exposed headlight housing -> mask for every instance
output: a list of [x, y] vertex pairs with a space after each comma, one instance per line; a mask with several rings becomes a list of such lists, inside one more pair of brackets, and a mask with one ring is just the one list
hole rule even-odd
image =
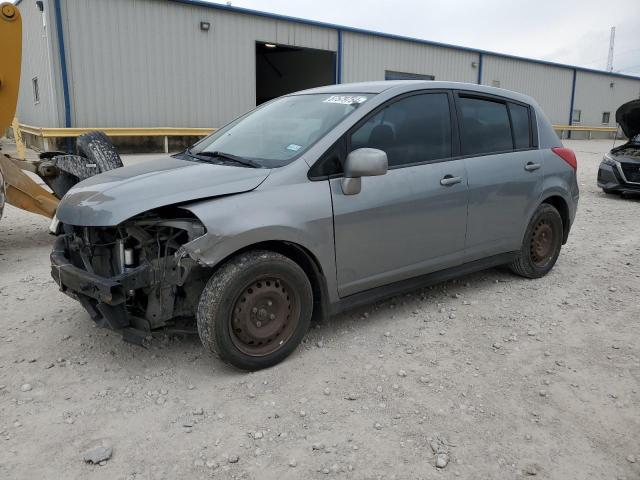
[[62, 223], [58, 220], [57, 215], [54, 214], [54, 216], [51, 221], [49, 228], [49, 233], [55, 236], [56, 236], [62, 233]]

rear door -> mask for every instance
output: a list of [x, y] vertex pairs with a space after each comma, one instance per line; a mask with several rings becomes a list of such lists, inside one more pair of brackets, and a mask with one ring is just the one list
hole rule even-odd
[[453, 136], [456, 132], [452, 127], [453, 98], [450, 91], [433, 91], [410, 94], [390, 101], [354, 127], [345, 140], [346, 153], [362, 147], [378, 148], [388, 153], [389, 171], [383, 176], [362, 178], [362, 190], [356, 195], [343, 195], [340, 178], [330, 179], [334, 215], [335, 243], [338, 289], [341, 297], [440, 269], [459, 264], [464, 252], [467, 206], [467, 182], [464, 161], [451, 159], [455, 154]]
[[468, 177], [469, 199], [466, 248], [466, 260], [469, 261], [519, 249], [532, 207], [539, 201], [542, 192], [543, 166], [541, 153], [537, 148], [534, 113], [528, 105], [497, 97], [469, 92], [456, 92], [456, 105], [459, 123], [461, 148]]

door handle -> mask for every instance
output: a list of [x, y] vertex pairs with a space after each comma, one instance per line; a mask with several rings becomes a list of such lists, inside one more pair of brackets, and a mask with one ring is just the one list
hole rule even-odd
[[537, 170], [541, 168], [541, 164], [530, 162], [529, 162], [525, 165], [524, 169], [527, 171], [531, 172]]
[[440, 180], [440, 184], [443, 186], [451, 186], [456, 184], [461, 183], [462, 179], [461, 177], [455, 177], [451, 175], [446, 175]]

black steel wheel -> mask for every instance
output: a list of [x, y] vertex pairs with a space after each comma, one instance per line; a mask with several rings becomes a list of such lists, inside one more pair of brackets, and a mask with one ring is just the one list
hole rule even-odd
[[275, 274], [270, 276], [264, 276], [250, 282], [237, 298], [233, 307], [232, 322], [230, 332], [233, 343], [239, 350], [248, 355], [263, 356], [277, 351], [292, 335], [300, 315], [300, 294], [280, 275]]
[[198, 307], [197, 316], [198, 331], [203, 345], [227, 362], [242, 369], [255, 370], [271, 366], [281, 361], [297, 347], [309, 327], [313, 306], [313, 296], [310, 282], [302, 268], [290, 259], [278, 253], [267, 251], [250, 251], [239, 255], [229, 260], [214, 273], [203, 290]]
[[534, 213], [525, 233], [522, 246], [515, 261], [510, 266], [511, 270], [518, 275], [529, 278], [538, 278], [547, 274], [555, 265], [561, 249], [563, 234], [563, 226], [562, 219], [556, 208], [549, 204], [541, 204]]
[[543, 217], [539, 219], [538, 223], [535, 225], [530, 242], [530, 248], [531, 260], [534, 265], [539, 268], [543, 268], [552, 260], [554, 252], [554, 229], [548, 219]]

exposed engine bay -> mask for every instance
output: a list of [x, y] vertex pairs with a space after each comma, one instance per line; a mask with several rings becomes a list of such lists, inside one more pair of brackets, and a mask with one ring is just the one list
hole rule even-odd
[[622, 180], [626, 184], [640, 184], [640, 136], [639, 136], [618, 147], [611, 150], [609, 154], [608, 154], [616, 167]]
[[640, 194], [640, 100], [633, 100], [620, 106], [616, 112], [616, 121], [629, 141], [613, 149], [604, 156], [598, 170], [597, 185], [602, 188], [605, 194]]
[[203, 235], [206, 229], [191, 213], [177, 208], [165, 208], [137, 216], [115, 227], [80, 227], [64, 225], [64, 234], [59, 236], [52, 254], [52, 275], [63, 291], [78, 300], [100, 326], [122, 331], [125, 340], [142, 343], [152, 329], [174, 325], [177, 319], [195, 316], [198, 300], [206, 281], [211, 273], [191, 259], [180, 247]]
[[[610, 154], [615, 157], [627, 157], [640, 158], [640, 137], [635, 141], [631, 141], [611, 150]], [[619, 159], [622, 160], [622, 158]]]

